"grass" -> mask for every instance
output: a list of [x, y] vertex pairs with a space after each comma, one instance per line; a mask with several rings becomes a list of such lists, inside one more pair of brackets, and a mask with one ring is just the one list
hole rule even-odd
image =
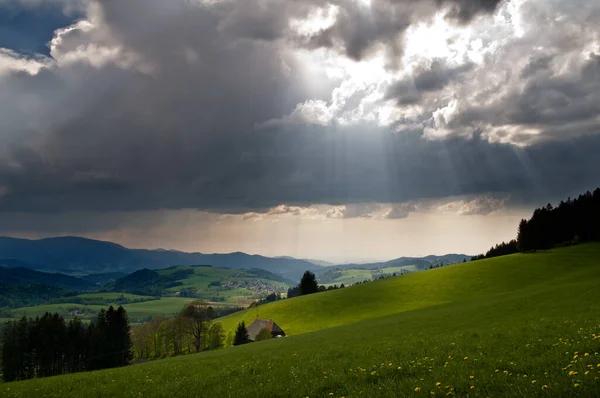
[[76, 297], [87, 299], [104, 299], [108, 301], [114, 300], [118, 299], [122, 297], [129, 300], [153, 300], [154, 298], [150, 296], [144, 296], [126, 293], [114, 292], [101, 292], [99, 293], [90, 293], [80, 294]]
[[550, 289], [560, 288], [567, 283], [579, 283], [583, 279], [600, 275], [600, 245], [593, 244], [531, 254], [520, 254], [489, 259], [482, 262], [462, 263], [446, 267], [420, 272], [323, 293], [273, 303], [220, 319], [226, 329], [234, 328], [241, 319], [250, 324], [256, 317], [275, 320], [288, 334], [296, 334], [320, 330], [368, 319], [464, 300], [471, 301], [487, 301], [498, 295], [502, 297], [508, 294], [529, 294]]
[[[452, 266], [260, 306], [261, 317], [271, 317], [292, 336], [239, 347], [158, 361], [124, 368], [0, 385], [0, 397], [47, 396], [101, 397], [115, 396], [168, 397], [210, 396], [231, 397], [271, 396], [316, 397], [431, 396], [432, 391], [437, 396], [532, 397], [600, 396], [600, 318], [600, 244], [589, 244], [546, 252], [511, 256]], [[251, 321], [253, 315], [249, 312], [244, 315]]]

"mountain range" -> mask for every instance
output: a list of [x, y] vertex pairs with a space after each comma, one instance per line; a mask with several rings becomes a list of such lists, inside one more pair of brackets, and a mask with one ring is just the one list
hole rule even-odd
[[77, 237], [59, 237], [34, 240], [5, 237], [0, 237], [0, 264], [9, 267], [24, 267], [46, 272], [60, 272], [69, 274], [130, 273], [142, 269], [159, 269], [177, 265], [199, 265], [204, 264], [219, 268], [244, 269], [262, 269], [273, 272], [293, 280], [298, 280], [306, 270], [316, 271], [322, 267], [308, 261], [291, 258], [273, 258], [239, 252], [224, 254], [189, 253], [169, 250], [130, 249], [114, 243]]
[[[306, 260], [289, 257], [268, 257], [237, 252], [225, 254], [190, 253], [173, 250], [158, 249], [154, 250], [142, 249], [130, 249], [115, 243], [76, 237], [58, 237], [35, 240], [6, 237], [0, 237], [0, 266], [11, 268], [25, 268], [48, 272], [80, 275], [103, 274], [118, 276], [131, 273], [141, 269], [161, 269], [176, 265], [209, 265], [219, 268], [244, 269], [261, 269], [278, 274], [292, 280], [299, 280], [300, 276], [307, 270], [315, 272], [333, 264], [317, 260]], [[418, 269], [425, 269], [432, 265], [445, 265], [463, 261], [471, 256], [460, 254], [449, 254], [444, 256], [410, 257], [403, 257], [385, 262], [362, 264], [350, 264], [334, 265], [339, 268], [352, 268], [373, 269], [397, 266], [416, 265]]]

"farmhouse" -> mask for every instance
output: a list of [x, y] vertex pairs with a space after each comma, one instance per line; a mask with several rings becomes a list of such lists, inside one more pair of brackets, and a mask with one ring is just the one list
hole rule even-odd
[[271, 320], [262, 320], [256, 319], [247, 329], [250, 340], [255, 341], [256, 336], [257, 336], [261, 329], [266, 328], [270, 331], [273, 337], [281, 337], [285, 336], [285, 332], [274, 322]]

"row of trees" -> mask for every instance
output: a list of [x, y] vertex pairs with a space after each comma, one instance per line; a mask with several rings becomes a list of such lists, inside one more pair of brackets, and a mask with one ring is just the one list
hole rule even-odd
[[588, 191], [573, 200], [561, 201], [557, 208], [549, 204], [545, 207], [536, 209], [529, 220], [522, 219], [519, 225], [517, 241], [520, 250], [525, 252], [551, 248], [555, 246], [586, 241], [600, 240], [600, 187], [592, 193]]
[[487, 253], [473, 257], [472, 260], [494, 257], [519, 252], [525, 252], [548, 249], [556, 246], [573, 244], [586, 241], [600, 241], [600, 187], [593, 192], [588, 191], [574, 199], [569, 198], [565, 201], [561, 201], [557, 207], [553, 207], [552, 204], [536, 209], [530, 219], [522, 219], [519, 224], [517, 238], [505, 243], [494, 246]]
[[516, 238], [507, 242], [509, 243], [503, 242], [501, 244], [497, 244], [485, 253], [486, 254], [477, 255], [471, 258], [471, 261], [474, 261], [486, 258], [490, 258], [495, 257], [512, 254], [519, 252], [518, 244]]
[[132, 337], [135, 357], [139, 359], [154, 359], [182, 355], [195, 352], [218, 349], [225, 345], [226, 335], [220, 322], [211, 322], [215, 315], [214, 309], [205, 302], [200, 300], [196, 300], [184, 306], [180, 313], [175, 318], [156, 317], [133, 330]]
[[34, 319], [24, 317], [17, 321], [12, 321], [5, 324], [3, 330], [1, 363], [4, 381], [11, 381], [51, 376], [87, 370], [93, 370], [128, 365], [132, 358], [130, 330], [130, 323], [125, 309], [121, 306], [116, 310], [111, 306], [107, 311], [103, 309], [98, 313], [96, 319], [87, 326], [76, 318], [67, 322], [58, 314], [47, 313]]

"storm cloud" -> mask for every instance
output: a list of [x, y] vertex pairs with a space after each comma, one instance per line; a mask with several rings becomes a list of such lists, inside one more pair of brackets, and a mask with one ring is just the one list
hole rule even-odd
[[[578, 9], [561, 2], [517, 2], [520, 7], [499, 1], [436, 0], [422, 2], [393, 0], [351, 1], [161, 1], [129, 2], [108, 0], [87, 2], [83, 19], [56, 31], [50, 43], [50, 57], [26, 56], [5, 49], [0, 54], [0, 121], [0, 211], [7, 213], [126, 212], [166, 209], [196, 209], [220, 213], [268, 212], [280, 205], [301, 207], [319, 204], [345, 207], [346, 216], [359, 217], [361, 209], [381, 202], [396, 205], [386, 218], [402, 219], [415, 209], [411, 202], [464, 195], [503, 194], [510, 198], [506, 205], [539, 204], [547, 198], [560, 198], [600, 184], [597, 168], [600, 163], [600, 50], [591, 38], [598, 34], [599, 11], [595, 1], [582, 1]], [[446, 23], [449, 29], [472, 29], [462, 53], [420, 58], [406, 49], [417, 28]], [[378, 71], [366, 70], [353, 80], [350, 70], [378, 60]], [[463, 214], [487, 214], [499, 204], [485, 202]], [[540, 23], [552, 16], [556, 29], [540, 38]], [[500, 44], [494, 37], [518, 30], [518, 34]], [[456, 37], [448, 38], [447, 49], [464, 44]], [[514, 19], [517, 14], [534, 22], [517, 26]], [[321, 25], [310, 25], [316, 14], [323, 16]], [[482, 29], [495, 19], [501, 21], [482, 34]]]

